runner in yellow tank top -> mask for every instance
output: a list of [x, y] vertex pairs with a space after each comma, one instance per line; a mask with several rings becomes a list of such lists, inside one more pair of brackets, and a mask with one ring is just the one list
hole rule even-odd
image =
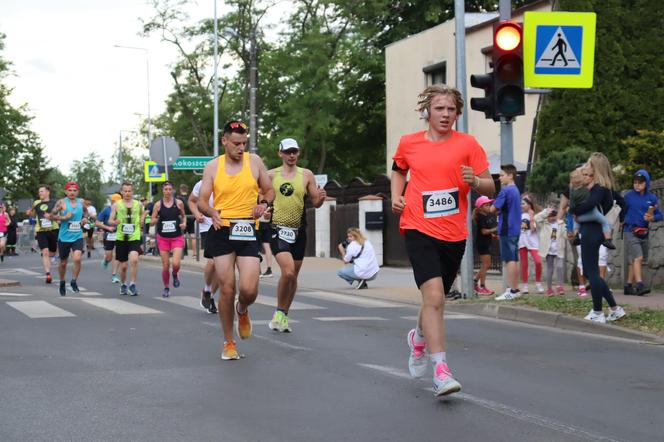
[[[224, 341], [221, 359], [226, 360], [239, 359], [240, 355], [237, 350], [233, 334], [234, 314], [238, 312], [237, 333], [242, 340], [250, 337], [252, 329], [247, 307], [253, 304], [257, 296], [260, 270], [259, 257], [259, 244], [256, 238], [256, 229], [257, 221], [271, 206], [274, 194], [267, 171], [260, 157], [245, 152], [247, 141], [247, 125], [238, 121], [230, 121], [224, 127], [221, 140], [226, 153], [208, 162], [204, 170], [198, 205], [201, 212], [212, 219], [213, 226], [208, 232], [206, 239], [206, 256], [211, 256], [214, 260], [215, 270], [220, 286], [221, 295], [219, 301], [220, 320], [224, 336]], [[234, 307], [236, 287], [235, 268], [236, 264], [239, 271], [239, 294], [237, 303]], [[258, 189], [265, 198], [257, 204]], [[209, 205], [210, 195], [214, 196], [213, 208]]]
[[281, 269], [281, 274], [278, 285], [277, 307], [272, 319], [268, 325], [270, 329], [281, 332], [291, 332], [287, 314], [294, 298], [297, 287], [297, 279], [302, 266], [306, 247], [306, 231], [304, 207], [304, 198], [308, 195], [316, 209], [322, 205], [327, 195], [325, 189], [319, 189], [316, 183], [314, 175], [310, 170], [297, 167], [300, 150], [297, 141], [290, 137], [281, 141], [279, 148], [279, 155], [282, 160], [282, 166], [268, 171], [276, 196], [273, 209], [272, 224], [272, 231], [270, 243], [271, 250]]

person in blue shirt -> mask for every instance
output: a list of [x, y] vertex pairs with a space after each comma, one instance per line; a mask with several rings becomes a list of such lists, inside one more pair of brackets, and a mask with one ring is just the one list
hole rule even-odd
[[[104, 207], [105, 208], [98, 214], [95, 226], [103, 232], [103, 243], [105, 254], [102, 263], [102, 268], [106, 270], [108, 266], [112, 261], [112, 283], [119, 283], [120, 279], [117, 274], [118, 266], [118, 261], [113, 259], [113, 254], [115, 246], [116, 234], [116, 226], [111, 224], [110, 223], [111, 205]], [[111, 196], [111, 204], [112, 204], [122, 199], [121, 195], [116, 193]]]
[[624, 294], [642, 296], [650, 292], [650, 289], [645, 288], [642, 279], [642, 263], [648, 252], [648, 238], [650, 222], [662, 221], [663, 217], [658, 204], [658, 197], [649, 191], [651, 178], [648, 172], [644, 169], [639, 169], [633, 177], [633, 189], [625, 194], [624, 241], [625, 250], [628, 256], [629, 268], [627, 282], [624, 287]]
[[87, 211], [81, 198], [78, 198], [79, 188], [76, 182], [68, 182], [65, 186], [66, 198], [59, 200], [55, 205], [51, 213], [52, 218], [59, 223], [58, 244], [58, 251], [60, 260], [59, 267], [59, 273], [60, 279], [59, 292], [61, 296], [66, 296], [66, 284], [65, 280], [67, 264], [70, 252], [73, 256], [72, 278], [70, 282], [71, 289], [75, 293], [79, 293], [79, 289], [77, 285], [77, 278], [81, 269], [81, 256], [84, 248], [83, 233], [83, 228], [87, 223]]
[[509, 286], [496, 300], [510, 300], [521, 296], [518, 286], [518, 243], [521, 230], [521, 197], [520, 192], [515, 183], [517, 172], [516, 167], [511, 164], [501, 165], [499, 177], [501, 189], [492, 205], [492, 212], [499, 212], [497, 233], [500, 239], [501, 260], [504, 262]]

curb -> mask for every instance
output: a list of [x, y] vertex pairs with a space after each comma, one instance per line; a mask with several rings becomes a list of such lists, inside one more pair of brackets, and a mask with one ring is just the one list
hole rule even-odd
[[542, 311], [528, 308], [493, 304], [448, 304], [445, 308], [451, 312], [471, 314], [499, 319], [526, 323], [573, 331], [640, 341], [652, 344], [664, 345], [664, 338], [659, 336], [608, 324], [600, 324], [569, 316], [561, 313]]
[[[451, 302], [445, 302], [445, 309], [454, 313], [464, 313], [504, 320], [519, 322], [566, 330], [613, 337], [634, 340], [651, 344], [664, 345], [664, 337], [650, 334], [613, 325], [601, 324], [592, 322], [555, 312], [542, 311], [529, 308], [486, 303], [480, 304], [459, 304]], [[197, 262], [182, 261], [181, 267], [197, 270], [202, 270], [204, 261]], [[152, 263], [161, 264], [161, 259], [158, 257], [142, 255], [141, 259]], [[311, 290], [321, 290], [316, 288], [301, 286], [299, 288]], [[368, 298], [377, 299], [385, 299], [378, 296], [363, 296]], [[417, 305], [407, 301], [398, 301], [406, 305]], [[343, 292], [325, 289], [325, 291], [336, 293], [347, 294]]]
[[19, 281], [10, 280], [4, 279], [0, 279], [0, 287], [14, 287], [19, 286], [21, 285]]

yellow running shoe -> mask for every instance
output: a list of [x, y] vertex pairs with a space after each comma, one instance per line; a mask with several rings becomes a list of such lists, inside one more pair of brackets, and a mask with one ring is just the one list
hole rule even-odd
[[223, 349], [221, 357], [222, 360], [239, 360], [240, 356], [237, 350], [235, 341], [225, 341], [223, 345]]
[[236, 301], [235, 305], [235, 309], [238, 316], [238, 319], [236, 325], [236, 331], [238, 335], [241, 339], [246, 339], [252, 336], [252, 325], [251, 320], [249, 316], [248, 310], [242, 314], [237, 311], [238, 302]]

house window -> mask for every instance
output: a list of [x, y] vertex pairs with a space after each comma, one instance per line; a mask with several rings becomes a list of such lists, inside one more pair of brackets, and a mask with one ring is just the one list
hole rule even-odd
[[431, 65], [427, 66], [423, 68], [423, 72], [425, 75], [426, 87], [434, 84], [446, 84], [446, 62], [441, 62]]

